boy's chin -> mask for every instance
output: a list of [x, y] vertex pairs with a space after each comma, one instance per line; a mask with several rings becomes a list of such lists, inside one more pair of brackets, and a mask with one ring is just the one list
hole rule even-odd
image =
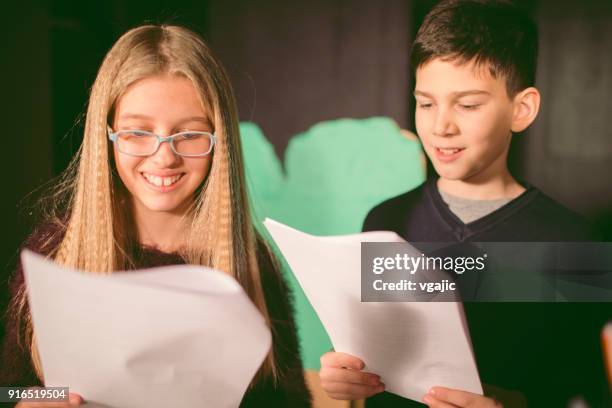
[[469, 178], [469, 172], [461, 169], [450, 169], [445, 166], [435, 166], [434, 164], [434, 168], [440, 179], [444, 179], [450, 181], [461, 181]]

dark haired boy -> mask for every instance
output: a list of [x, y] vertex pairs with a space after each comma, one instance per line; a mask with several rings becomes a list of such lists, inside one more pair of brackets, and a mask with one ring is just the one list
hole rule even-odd
[[[534, 85], [537, 55], [537, 30], [534, 23], [519, 9], [509, 2], [488, 0], [449, 0], [440, 2], [426, 17], [413, 44], [411, 62], [416, 74], [416, 128], [424, 149], [439, 177], [428, 181], [416, 189], [380, 204], [371, 211], [365, 221], [364, 230], [393, 230], [410, 242], [531, 242], [580, 241], [590, 239], [590, 228], [581, 217], [557, 203], [529, 184], [517, 182], [508, 169], [507, 158], [512, 135], [524, 130], [536, 119], [541, 97]], [[485, 383], [520, 392], [515, 394], [485, 386], [485, 391], [508, 406], [526, 406], [525, 396], [530, 406], [565, 406], [572, 396], [596, 388], [606, 380], [599, 361], [597, 325], [583, 325], [584, 314], [597, 310], [595, 305], [506, 303], [467, 303], [465, 307], [481, 377]], [[339, 399], [357, 399], [370, 396], [365, 407], [421, 406], [416, 403], [382, 391], [384, 387], [376, 374], [362, 372], [363, 362], [354, 356], [332, 352], [322, 356], [321, 378], [323, 387], [331, 397]], [[499, 407], [494, 399], [462, 391], [436, 387], [422, 399], [431, 407]]]

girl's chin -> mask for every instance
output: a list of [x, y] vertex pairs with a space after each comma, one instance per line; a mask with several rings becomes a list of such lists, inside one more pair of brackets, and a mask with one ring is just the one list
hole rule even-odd
[[142, 200], [138, 200], [142, 204], [139, 206], [144, 212], [151, 213], [159, 213], [180, 214], [184, 214], [189, 207], [190, 203], [185, 201], [171, 200], [163, 200], [147, 197]]
[[149, 205], [145, 206], [147, 211], [151, 213], [162, 213], [175, 214], [180, 212], [179, 210], [180, 206], [158, 206], [160, 205], [152, 206], [147, 206]]

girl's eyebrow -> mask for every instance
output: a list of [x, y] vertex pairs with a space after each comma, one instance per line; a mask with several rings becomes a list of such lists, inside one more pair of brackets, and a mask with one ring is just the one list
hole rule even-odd
[[141, 114], [136, 114], [126, 113], [128, 114], [123, 114], [117, 119], [120, 120], [137, 119], [152, 120], [153, 118], [149, 116]]
[[199, 122], [203, 123], [207, 125], [210, 125], [210, 123], [208, 119], [204, 117], [198, 116], [195, 116], [191, 117], [185, 118], [179, 121], [179, 125], [180, 124], [191, 122]]
[[[181, 119], [177, 122], [177, 126], [185, 123], [194, 122], [200, 122], [206, 125], [210, 126], [210, 122], [207, 118], [200, 116], [191, 116], [193, 117], [188, 117]], [[150, 116], [142, 114], [132, 113], [127, 113], [122, 115], [117, 119], [120, 120], [139, 119], [151, 121], [155, 119]]]

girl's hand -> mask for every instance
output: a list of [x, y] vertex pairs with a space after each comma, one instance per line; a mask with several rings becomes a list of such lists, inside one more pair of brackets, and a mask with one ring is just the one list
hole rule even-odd
[[503, 408], [501, 404], [490, 398], [480, 395], [464, 391], [441, 387], [434, 387], [423, 397], [423, 401], [431, 408]]
[[319, 373], [322, 387], [331, 398], [343, 400], [356, 400], [368, 397], [384, 391], [384, 384], [380, 381], [380, 377], [376, 374], [363, 372], [365, 365], [363, 361], [356, 357], [348, 354], [335, 352], [328, 352], [321, 357], [321, 368]]
[[69, 393], [69, 400], [60, 402], [19, 402], [14, 408], [70, 408], [79, 406], [83, 404], [83, 400], [81, 396], [75, 393]]

